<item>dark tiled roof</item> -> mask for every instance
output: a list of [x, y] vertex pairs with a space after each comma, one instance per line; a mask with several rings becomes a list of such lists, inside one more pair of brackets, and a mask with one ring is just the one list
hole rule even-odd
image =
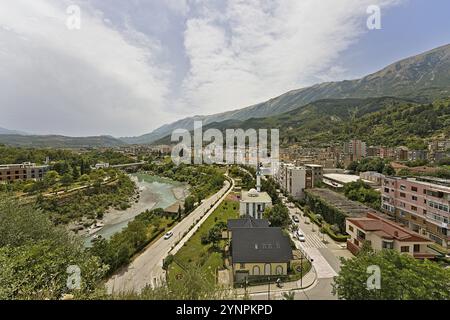
[[248, 218], [238, 219], [232, 219], [228, 220], [227, 225], [228, 230], [232, 230], [236, 228], [260, 228], [269, 227], [269, 223], [268, 220], [262, 219], [256, 219], [249, 217]]
[[292, 250], [290, 244], [289, 238], [283, 234], [281, 228], [269, 227], [265, 227], [261, 228], [237, 228], [233, 230], [231, 249], [232, 247], [232, 263], [259, 263], [282, 262], [289, 262], [292, 258]]

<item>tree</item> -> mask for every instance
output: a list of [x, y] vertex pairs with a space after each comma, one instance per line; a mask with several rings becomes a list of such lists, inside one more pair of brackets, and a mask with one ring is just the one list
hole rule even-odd
[[203, 245], [204, 244], [212, 243], [214, 248], [217, 248], [217, 246], [219, 242], [222, 238], [222, 232], [226, 226], [224, 222], [220, 222], [216, 223], [206, 234], [201, 237], [201, 241]]
[[185, 198], [184, 205], [184, 209], [186, 214], [190, 213], [193, 210], [195, 201], [194, 197], [190, 196], [189, 196]]
[[52, 171], [48, 171], [44, 176], [43, 180], [44, 184], [47, 188], [53, 186], [60, 178], [58, 172], [51, 170]]
[[385, 166], [382, 173], [387, 176], [391, 176], [395, 175], [395, 171], [393, 167], [389, 164], [387, 165], [385, 165]]
[[288, 210], [284, 205], [280, 204], [277, 204], [271, 208], [267, 208], [264, 212], [264, 219], [265, 217], [269, 221], [271, 226], [274, 227], [285, 227], [289, 225], [290, 223], [289, 211]]
[[69, 173], [67, 173], [63, 175], [60, 181], [64, 186], [66, 186], [70, 185], [73, 181], [73, 176]]
[[[341, 268], [339, 274], [334, 280], [333, 289], [333, 293], [337, 295], [339, 299], [354, 300], [443, 300], [450, 300], [450, 269], [444, 269], [438, 264], [428, 260], [420, 261], [407, 254], [402, 254], [392, 250], [384, 250], [375, 253], [369, 249], [360, 253], [357, 257], [350, 259], [342, 259]], [[370, 271], [373, 266], [380, 269], [380, 285], [379, 289], [367, 290], [367, 283], [371, 275]]]
[[353, 171], [357, 171], [358, 166], [358, 162], [357, 161], [353, 161], [347, 166], [347, 170]]
[[[85, 251], [81, 240], [71, 234], [63, 228], [55, 227], [45, 214], [28, 204], [20, 203], [15, 200], [0, 198], [0, 259], [0, 299], [60, 299], [63, 294], [70, 293], [78, 297], [87, 297], [96, 291], [99, 282], [103, 277], [106, 271], [106, 267], [102, 265], [97, 257], [91, 255]], [[68, 269], [71, 265], [80, 270], [81, 274], [80, 290], [73, 290], [67, 287]]]

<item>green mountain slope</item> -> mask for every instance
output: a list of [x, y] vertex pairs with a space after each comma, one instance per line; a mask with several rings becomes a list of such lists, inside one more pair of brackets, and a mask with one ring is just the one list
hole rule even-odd
[[0, 136], [0, 144], [10, 145], [10, 146], [33, 147], [41, 147], [64, 148], [74, 148], [97, 147], [110, 147], [124, 145], [124, 142], [115, 138], [108, 136], [80, 137], [72, 137], [53, 135], [16, 135], [4, 134]]
[[[270, 117], [249, 119], [244, 121], [234, 120], [213, 123], [203, 127], [204, 132], [211, 127], [223, 131], [227, 129], [262, 129], [280, 129], [281, 145], [298, 144], [315, 146], [342, 142], [352, 138], [360, 138], [371, 144], [380, 144], [390, 146], [395, 146], [405, 144], [425, 138], [440, 135], [450, 136], [450, 99], [443, 99], [430, 104], [419, 104], [411, 100], [390, 97], [354, 99], [333, 99], [321, 100], [280, 115]], [[170, 135], [155, 142], [165, 144], [170, 143]]]
[[421, 103], [428, 103], [436, 99], [450, 96], [450, 45], [446, 45], [418, 55], [396, 62], [377, 72], [360, 79], [324, 83], [288, 92], [280, 96], [265, 102], [241, 109], [207, 116], [197, 116], [180, 120], [163, 126], [146, 135], [130, 138], [121, 138], [127, 143], [151, 143], [169, 134], [179, 128], [192, 129], [194, 120], [203, 120], [205, 124], [230, 120], [247, 120], [253, 118], [262, 118], [285, 113], [319, 100], [330, 99], [362, 98], [392, 96], [406, 98]]

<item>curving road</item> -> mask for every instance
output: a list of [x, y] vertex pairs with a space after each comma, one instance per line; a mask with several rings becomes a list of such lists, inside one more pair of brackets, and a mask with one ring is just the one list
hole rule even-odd
[[226, 197], [231, 192], [234, 182], [230, 186], [230, 182], [226, 180], [222, 189], [212, 196], [202, 202], [202, 204], [180, 222], [172, 229], [173, 235], [170, 239], [166, 240], [162, 237], [150, 246], [128, 265], [128, 267], [115, 274], [107, 281], [106, 286], [108, 293], [140, 292], [146, 285], [158, 286], [165, 277], [165, 272], [162, 268], [163, 260], [171, 250], [181, 239], [182, 244], [189, 239], [192, 234], [190, 231], [182, 240], [183, 235], [197, 222], [197, 226], [203, 222]]

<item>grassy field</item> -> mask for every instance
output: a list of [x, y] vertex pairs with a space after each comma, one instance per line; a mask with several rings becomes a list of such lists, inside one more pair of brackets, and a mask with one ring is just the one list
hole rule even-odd
[[169, 281], [175, 280], [177, 275], [183, 274], [183, 270], [181, 266], [186, 266], [190, 264], [199, 266], [207, 276], [209, 281], [215, 281], [216, 270], [222, 268], [224, 264], [222, 253], [227, 241], [221, 241], [219, 245], [220, 251], [215, 250], [212, 248], [212, 244], [204, 245], [201, 242], [202, 235], [206, 233], [217, 223], [221, 221], [226, 223], [228, 219], [239, 218], [239, 203], [230, 199], [226, 199], [206, 220], [199, 229], [183, 247], [178, 252], [174, 257], [175, 262], [170, 265], [169, 272]]

